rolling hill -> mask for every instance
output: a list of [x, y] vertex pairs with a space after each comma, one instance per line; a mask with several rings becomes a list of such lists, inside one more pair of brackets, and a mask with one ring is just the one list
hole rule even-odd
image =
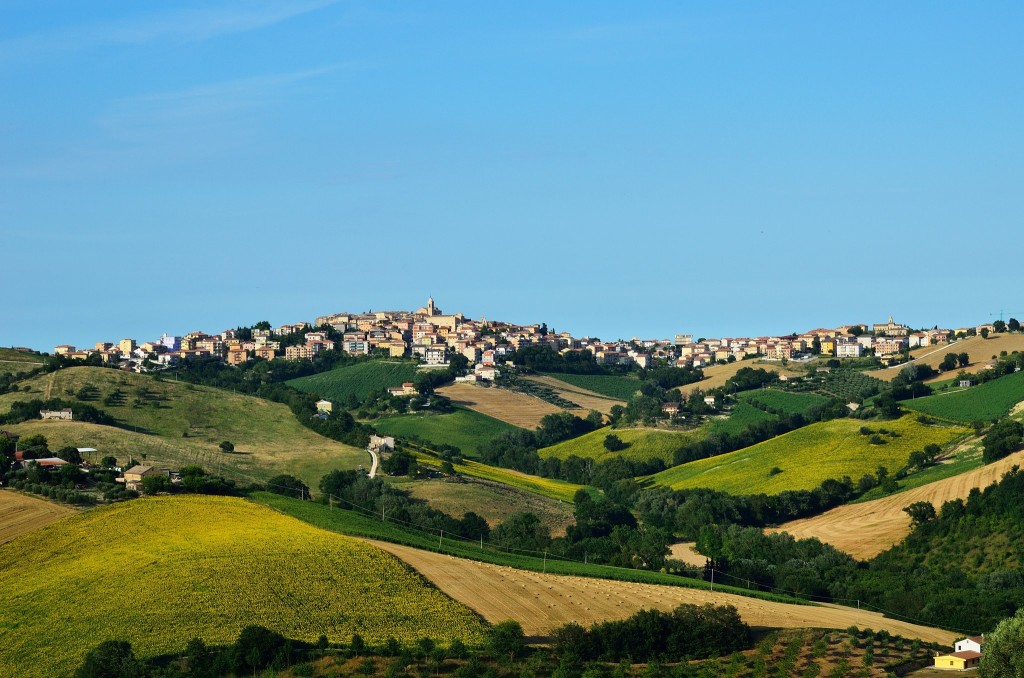
[[460, 448], [464, 455], [476, 458], [478, 447], [501, 433], [516, 430], [517, 427], [500, 420], [463, 407], [457, 407], [454, 412], [445, 414], [430, 413], [418, 414], [406, 414], [384, 417], [370, 422], [376, 429], [387, 435], [408, 437], [417, 436], [430, 444], [450, 444]]
[[[967, 338], [944, 345], [925, 347], [912, 351], [911, 355], [917, 364], [925, 364], [937, 369], [948, 352], [956, 353], [967, 352], [971, 364], [964, 370], [969, 373], [980, 372], [986, 368], [986, 364], [994, 355], [998, 355], [1003, 351], [1010, 353], [1017, 351], [1024, 351], [1024, 333], [1003, 333], [990, 335], [986, 340], [979, 336]], [[865, 374], [890, 382], [907, 365], [899, 365], [889, 368], [869, 371]], [[948, 377], [940, 375], [935, 379], [940, 380]]]
[[311, 393], [336, 402], [343, 402], [351, 396], [361, 400], [372, 390], [382, 391], [388, 388], [401, 386], [405, 382], [413, 381], [417, 373], [417, 364], [407, 361], [392, 361], [373, 360], [337, 368], [324, 372], [287, 381], [288, 385], [302, 392]]
[[[672, 464], [674, 451], [682, 445], [700, 439], [709, 427], [705, 426], [695, 430], [682, 432], [643, 428], [635, 429], [615, 429], [605, 427], [566, 441], [538, 450], [542, 458], [555, 457], [563, 459], [573, 456], [605, 461], [618, 457], [638, 460], [661, 459], [667, 464]], [[614, 434], [627, 444], [626, 448], [618, 452], [609, 452], [602, 443], [609, 434]]]
[[988, 423], [1009, 413], [1013, 406], [1024, 400], [1024, 371], [1010, 374], [977, 386], [967, 388], [901, 402], [901, 405], [909, 409], [945, 419], [966, 423], [978, 420]]
[[[44, 433], [52, 443], [98, 448], [100, 455], [112, 454], [126, 463], [128, 455], [170, 462], [194, 463], [206, 458], [204, 465], [220, 466], [261, 479], [286, 471], [315, 486], [323, 474], [335, 468], [354, 468], [370, 461], [366, 452], [323, 437], [300, 424], [285, 405], [213, 388], [170, 381], [158, 381], [152, 377], [102, 368], [74, 367], [35, 377], [24, 383], [31, 391], [0, 395], [0, 412], [8, 411], [12, 401], [56, 397], [73, 401], [80, 395], [88, 396], [87, 402], [113, 415], [123, 428], [101, 427], [80, 422], [32, 421], [17, 426], [19, 431]], [[233, 442], [236, 452], [230, 455], [219, 452], [218, 444], [225, 440]]]
[[859, 431], [866, 422], [850, 419], [840, 419], [814, 424], [738, 451], [673, 467], [651, 477], [654, 483], [678, 489], [702, 487], [738, 494], [778, 493], [787, 490], [811, 490], [825, 480], [849, 476], [855, 481], [865, 474], [874, 473], [879, 465], [885, 466], [892, 472], [904, 466], [910, 453], [930, 443], [944, 445], [968, 432], [965, 428], [949, 426], [925, 426], [909, 415], [897, 420], [882, 422], [870, 422], [870, 428], [877, 431], [883, 428], [899, 436], [882, 435], [886, 444], [874, 445]]
[[0, 374], [18, 374], [24, 372], [30, 371], [43, 364], [40, 356], [8, 348], [0, 348]]
[[289, 637], [314, 642], [322, 633], [339, 642], [359, 633], [370, 643], [381, 643], [389, 635], [411, 641], [427, 635], [445, 644], [456, 637], [470, 644], [482, 641], [484, 625], [470, 610], [439, 593], [392, 556], [357, 540], [319, 529], [249, 501], [219, 497], [182, 496], [142, 499], [110, 506], [59, 521], [0, 548], [0, 594], [4, 598], [7, 632], [0, 650], [0, 672], [4, 675], [65, 675], [71, 673], [89, 648], [106, 639], [127, 639], [142, 657], [181, 650], [189, 638], [200, 637], [211, 643], [231, 642], [245, 625], [260, 624]]

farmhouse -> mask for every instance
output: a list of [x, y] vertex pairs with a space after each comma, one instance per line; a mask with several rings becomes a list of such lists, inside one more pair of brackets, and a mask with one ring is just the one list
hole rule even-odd
[[318, 400], [316, 404], [317, 411], [323, 413], [331, 413], [333, 408], [333, 403], [329, 400]]
[[394, 437], [388, 436], [384, 436], [371, 435], [367, 448], [367, 449], [376, 452], [382, 452], [393, 451], [395, 447], [395, 441]]
[[119, 481], [125, 483], [127, 489], [138, 490], [141, 486], [144, 477], [159, 474], [168, 475], [168, 472], [157, 469], [151, 466], [136, 465], [124, 471], [123, 476]]
[[934, 668], [938, 669], [962, 671], [979, 667], [983, 648], [984, 636], [963, 638], [955, 643], [953, 653], [934, 656]]
[[73, 420], [73, 413], [71, 409], [67, 408], [59, 410], [41, 410], [39, 414], [42, 419], [47, 420]]

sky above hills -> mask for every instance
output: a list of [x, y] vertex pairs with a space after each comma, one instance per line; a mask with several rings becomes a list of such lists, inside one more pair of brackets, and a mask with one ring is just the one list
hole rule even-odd
[[1024, 319], [1020, 268], [1024, 166], [1024, 3], [458, 2], [67, 2], [0, 0], [0, 276], [4, 291], [0, 345], [52, 346], [232, 327], [265, 319], [280, 325], [342, 310], [416, 309], [430, 293], [444, 310], [605, 337], [768, 334], [850, 322], [882, 322], [889, 314], [916, 327], [989, 321], [1002, 310]]

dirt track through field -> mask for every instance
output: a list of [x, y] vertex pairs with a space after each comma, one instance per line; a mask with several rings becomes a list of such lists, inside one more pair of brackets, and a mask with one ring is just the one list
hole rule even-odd
[[798, 538], [815, 537], [861, 560], [870, 559], [899, 542], [910, 532], [910, 517], [902, 510], [911, 504], [921, 501], [931, 502], [938, 510], [945, 501], [959, 498], [966, 499], [972, 488], [983, 488], [998, 480], [1014, 465], [1024, 466], [1024, 450], [996, 462], [968, 472], [872, 501], [841, 506], [814, 517], [788, 522], [771, 531], [778, 532], [785, 531]]
[[512, 619], [519, 622], [528, 636], [544, 636], [563, 624], [574, 621], [587, 626], [603, 620], [624, 618], [643, 608], [668, 610], [682, 603], [700, 604], [709, 603], [735, 605], [744, 621], [754, 626], [775, 627], [845, 628], [853, 625], [881, 629], [910, 638], [951, 644], [956, 636], [951, 632], [885, 618], [877, 613], [836, 606], [809, 606], [778, 603], [737, 595], [677, 587], [538, 573], [467, 560], [384, 542], [369, 542], [395, 555], [413, 567], [445, 593], [472, 608], [491, 623]]
[[538, 427], [542, 418], [546, 415], [563, 411], [562, 409], [535, 397], [495, 387], [486, 387], [463, 383], [446, 386], [438, 389], [438, 393], [449, 398], [455, 403], [486, 415], [516, 426], [532, 430]]
[[7, 543], [19, 536], [41, 528], [61, 518], [76, 513], [74, 509], [11, 491], [5, 490], [0, 492], [0, 545]]

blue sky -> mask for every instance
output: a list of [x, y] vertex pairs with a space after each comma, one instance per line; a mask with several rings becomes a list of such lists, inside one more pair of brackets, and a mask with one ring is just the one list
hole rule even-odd
[[0, 245], [4, 294], [0, 344], [39, 348], [230, 327], [266, 319], [277, 325], [342, 310], [417, 308], [431, 293], [443, 309], [611, 338], [692, 332], [704, 336], [778, 333], [824, 325], [897, 319], [920, 327], [982, 322], [1002, 308], [1024, 319], [1019, 267], [1024, 166], [1024, 6], [1020, 3], [460, 2], [64, 2], [0, 0]]

